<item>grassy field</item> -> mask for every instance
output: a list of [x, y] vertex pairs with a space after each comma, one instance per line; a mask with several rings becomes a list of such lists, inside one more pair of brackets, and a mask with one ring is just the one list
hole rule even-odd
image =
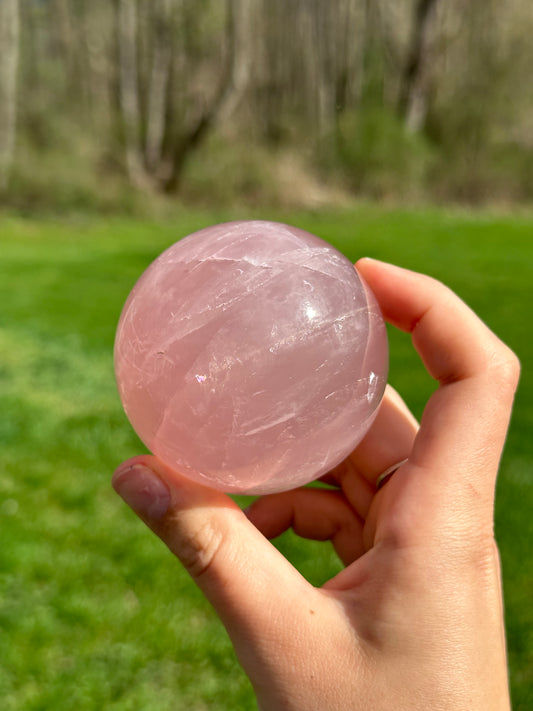
[[[123, 301], [139, 274], [160, 251], [180, 237], [207, 224], [246, 215], [191, 213], [164, 222], [72, 217], [61, 221], [0, 217], [0, 703], [2, 710], [153, 711], [229, 711], [255, 709], [253, 696], [216, 616], [163, 546], [147, 532], [110, 489], [109, 478], [118, 462], [143, 450], [125, 419], [115, 389], [112, 367], [113, 334]], [[511, 679], [515, 711], [533, 709], [533, 447], [533, 339], [528, 330], [533, 302], [533, 219], [432, 211], [414, 213], [366, 207], [345, 212], [254, 215], [288, 221], [327, 238], [353, 260], [366, 254], [432, 274], [452, 286], [522, 358], [523, 374], [500, 476], [495, 523], [503, 561]], [[403, 334], [391, 333], [391, 382], [400, 389], [418, 416], [432, 386]], [[278, 544], [308, 578], [317, 585], [340, 568], [329, 547], [300, 542], [288, 534]]]

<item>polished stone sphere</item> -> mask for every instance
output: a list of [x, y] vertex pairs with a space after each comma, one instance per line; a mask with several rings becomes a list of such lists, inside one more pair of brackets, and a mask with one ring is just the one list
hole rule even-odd
[[184, 475], [207, 486], [228, 492], [253, 494], [275, 492], [300, 486], [327, 473], [351, 452], [370, 427], [383, 394], [387, 378], [388, 356], [386, 329], [377, 302], [348, 259], [324, 241], [298, 228], [266, 221], [241, 221], [211, 226], [182, 239], [162, 253], [139, 278], [122, 311], [115, 341], [115, 371], [122, 404], [137, 434], [156, 456]]

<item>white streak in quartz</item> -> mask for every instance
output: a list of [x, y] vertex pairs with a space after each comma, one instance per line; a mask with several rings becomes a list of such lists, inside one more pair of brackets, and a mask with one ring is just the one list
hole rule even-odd
[[296, 416], [297, 412], [291, 412], [285, 415], [284, 415], [273, 421], [267, 421], [262, 425], [253, 429], [243, 432], [244, 436], [249, 436], [254, 435], [277, 426], [291, 420]]
[[[218, 318], [219, 313], [227, 311], [230, 307], [236, 305], [263, 288], [279, 276], [279, 272], [273, 274], [271, 269], [263, 267], [264, 270], [269, 272], [269, 279], [261, 279], [257, 272], [249, 274], [246, 280], [240, 280], [240, 286], [243, 291], [216, 304], [216, 298], [220, 298], [221, 292], [216, 290], [216, 284], [209, 286], [201, 296], [200, 303], [193, 304], [190, 300], [186, 299], [179, 305], [179, 309], [175, 315], [174, 328], [183, 323], [189, 323], [180, 332], [181, 339], [209, 324], [213, 319]], [[193, 320], [190, 314], [194, 305], [195, 309], [195, 316]], [[183, 288], [188, 284], [184, 279]]]
[[[346, 313], [332, 320], [322, 322], [313, 324], [312, 333], [301, 332], [297, 332], [283, 339], [278, 339], [275, 345], [269, 349], [272, 354], [283, 349], [287, 349], [293, 347], [296, 342], [301, 341], [310, 337], [314, 340], [320, 337], [323, 331], [330, 330], [332, 326], [338, 326], [342, 328], [342, 325], [349, 320], [356, 320], [359, 312], [365, 309], [359, 309], [350, 313]], [[326, 363], [322, 363], [321, 367]]]

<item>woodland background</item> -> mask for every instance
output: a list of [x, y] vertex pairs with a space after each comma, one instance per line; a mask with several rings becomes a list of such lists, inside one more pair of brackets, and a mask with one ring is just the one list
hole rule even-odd
[[533, 199], [533, 9], [527, 0], [209, 0], [0, 0], [0, 204], [25, 209], [61, 207], [135, 210], [147, 195], [152, 206], [165, 196], [208, 205], [238, 202], [300, 206], [343, 203], [355, 197], [404, 201], [517, 204]]
[[[364, 254], [430, 274], [452, 287], [521, 358], [522, 376], [499, 477], [495, 508], [495, 531], [501, 555], [513, 711], [533, 709], [533, 516], [533, 342], [529, 327], [533, 297], [533, 8], [531, 0], [0, 0], [0, 704], [2, 711], [246, 711], [256, 708], [253, 693], [218, 618], [184, 571], [111, 490], [110, 473], [123, 460], [143, 450], [122, 409], [113, 376], [113, 341], [120, 310], [136, 279], [155, 257], [179, 238], [214, 223], [249, 217], [287, 222], [328, 240], [354, 261]], [[418, 418], [434, 386], [407, 337], [390, 328], [391, 379]], [[289, 531], [274, 543], [310, 582], [319, 586], [341, 567], [330, 545], [300, 540]]]

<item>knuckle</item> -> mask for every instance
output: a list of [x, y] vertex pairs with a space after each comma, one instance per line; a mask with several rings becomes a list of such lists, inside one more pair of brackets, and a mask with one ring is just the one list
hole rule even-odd
[[225, 536], [220, 527], [209, 517], [202, 517], [202, 520], [188, 525], [183, 525], [183, 521], [179, 522], [169, 522], [174, 530], [170, 547], [177, 556], [190, 575], [195, 579], [202, 577], [211, 569], [225, 542]]
[[488, 368], [490, 376], [499, 387], [509, 391], [514, 392], [517, 388], [520, 375], [520, 361], [514, 352], [504, 344], [500, 343], [498, 348], [492, 352], [490, 359]]

